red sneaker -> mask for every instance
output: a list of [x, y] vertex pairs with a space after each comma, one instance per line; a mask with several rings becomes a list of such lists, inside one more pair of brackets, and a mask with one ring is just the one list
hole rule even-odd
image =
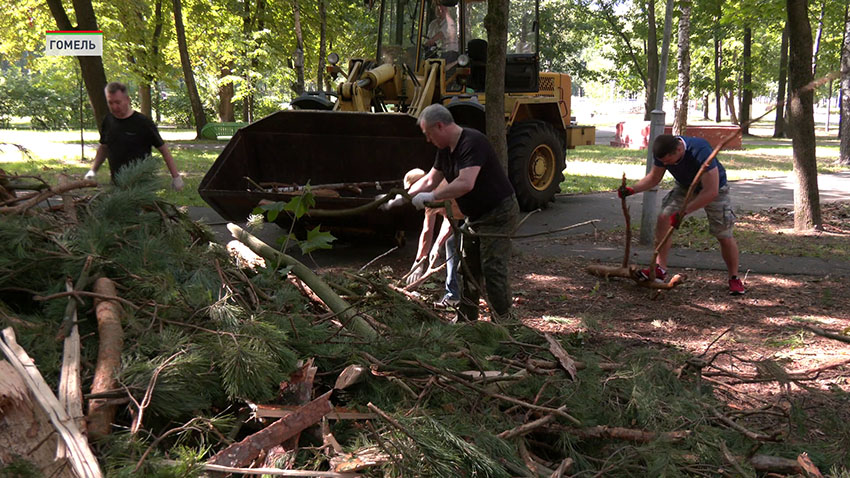
[[741, 295], [745, 294], [745, 290], [742, 282], [737, 276], [733, 276], [733, 277], [729, 279], [729, 291], [730, 295]]
[[[655, 280], [663, 281], [666, 277], [666, 270], [657, 265], [656, 264], [655, 271]], [[637, 275], [640, 280], [645, 281], [649, 280], [650, 272], [650, 268], [645, 268], [637, 272]]]

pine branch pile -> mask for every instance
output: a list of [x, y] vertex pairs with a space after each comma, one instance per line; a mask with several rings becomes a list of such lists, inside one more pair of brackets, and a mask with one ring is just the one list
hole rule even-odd
[[[776, 462], [764, 466], [765, 458], [784, 459], [785, 473], [805, 473], [798, 457], [803, 452], [835, 477], [845, 476], [850, 441], [845, 412], [835, 412], [835, 423], [819, 422], [818, 432], [831, 438], [816, 446], [801, 439], [810, 423], [807, 410], [788, 403], [755, 403], [750, 410], [733, 410], [725, 405], [704, 372], [715, 370], [711, 359], [614, 343], [588, 345], [580, 335], [550, 337], [520, 325], [446, 323], [392, 288], [386, 271], [322, 278], [351, 305], [347, 313], [332, 312], [286, 267], [241, 267], [203, 226], [193, 223], [178, 209], [157, 199], [156, 163], [146, 162], [124, 170], [113, 187], [77, 200], [76, 224], [63, 213], [45, 209], [0, 216], [0, 326], [11, 327], [49, 385], [59, 384], [64, 339], [73, 324], [66, 319], [69, 303], [74, 303], [81, 338], [82, 391], [89, 392], [98, 359], [99, 334], [92, 283], [103, 276], [117, 285], [124, 337], [116, 388], [85, 398], [106, 400], [119, 407], [110, 434], [92, 442], [106, 476], [192, 476], [247, 467], [336, 472], [330, 476], [400, 477], [723, 476], [778, 470]], [[0, 475], [37, 476], [44, 465], [0, 453]], [[376, 332], [375, 339], [350, 326], [352, 314]], [[760, 370], [786, 382], [794, 379], [765, 363]], [[251, 451], [271, 438], [275, 446]]]

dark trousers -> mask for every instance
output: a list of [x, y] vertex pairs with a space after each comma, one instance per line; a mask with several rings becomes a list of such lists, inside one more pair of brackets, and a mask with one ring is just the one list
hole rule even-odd
[[[467, 320], [478, 320], [478, 302], [482, 292], [479, 286], [486, 292], [486, 296], [493, 309], [494, 317], [507, 317], [511, 308], [512, 300], [508, 275], [508, 269], [511, 252], [511, 240], [508, 236], [513, 233], [517, 223], [519, 210], [515, 196], [512, 195], [501, 202], [489, 212], [473, 221], [466, 219], [461, 240], [461, 250], [463, 261], [463, 286], [460, 313]], [[490, 237], [490, 235], [500, 235], [506, 237]]]

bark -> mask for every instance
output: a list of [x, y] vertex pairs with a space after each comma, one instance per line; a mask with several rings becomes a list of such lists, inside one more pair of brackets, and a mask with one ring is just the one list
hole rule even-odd
[[658, 88], [663, 88], [663, 85], [658, 85], [658, 77], [659, 63], [657, 43], [657, 31], [655, 15], [655, 0], [648, 0], [647, 9], [647, 24], [648, 28], [646, 45], [647, 67], [647, 74], [645, 112], [644, 120], [650, 120], [650, 113], [655, 107]]
[[[100, 129], [108, 110], [104, 92], [107, 83], [102, 58], [98, 56], [90, 57], [76, 57], [80, 65], [82, 76], [90, 102], [92, 106], [97, 127]], [[60, 30], [99, 30], [91, 0], [77, 0], [73, 1], [75, 16], [78, 22], [76, 27], [72, 25], [61, 0], [46, 0], [52, 15], [57, 25]]]
[[[123, 330], [121, 325], [122, 309], [117, 301], [99, 299], [94, 302], [98, 328], [99, 343], [97, 361], [90, 393], [95, 394], [114, 389], [118, 386], [117, 375], [121, 367], [121, 356], [123, 349]], [[91, 399], [89, 403], [89, 409], [87, 417], [89, 435], [94, 438], [100, 438], [109, 434], [117, 411], [116, 405], [110, 403], [104, 399]], [[115, 285], [109, 278], [99, 278], [94, 285], [94, 292], [108, 296], [117, 296]]]
[[152, 118], [152, 105], [151, 88], [150, 83], [143, 83], [139, 85], [139, 90], [140, 112], [149, 118]]
[[327, 52], [327, 43], [326, 34], [327, 20], [325, 4], [324, 0], [319, 0], [320, 30], [320, 42], [318, 59], [316, 87], [317, 91], [324, 91], [325, 65], [325, 59]]
[[304, 73], [304, 47], [301, 22], [299, 0], [293, 0], [293, 6], [294, 28], [296, 40], [296, 48], [293, 54], [294, 67], [296, 72], [296, 82], [293, 89], [296, 96], [303, 94], [305, 86]]
[[707, 93], [704, 95], [703, 102], [703, 119], [707, 121], [707, 120], [711, 119], [709, 117], [709, 107], [710, 103], [709, 100], [709, 96]]
[[741, 103], [739, 113], [739, 117], [742, 134], [749, 135], [749, 124], [751, 116], [751, 109], [753, 93], [752, 92], [752, 57], [751, 53], [752, 39], [752, 28], [747, 25], [744, 29], [743, 62], [743, 79]]
[[841, 53], [839, 106], [840, 114], [839, 129], [840, 145], [839, 164], [846, 166], [850, 166], [850, 17], [846, 6], [845, 11], [844, 36]]
[[674, 111], [673, 134], [678, 135], [684, 135], [687, 127], [688, 107], [690, 83], [690, 20], [692, 5], [689, 0], [683, 0], [680, 5], [681, 13], [678, 29], [678, 55], [677, 59], [678, 69], [678, 96], [674, 103]]
[[182, 4], [181, 0], [172, 0], [173, 4], [175, 24], [179, 52], [180, 54], [181, 64], [195, 122], [196, 138], [200, 138], [202, 129], [207, 123], [205, 113], [196, 86], [190, 58], [188, 52], [188, 48], [182, 16]]
[[503, 168], [507, 173], [508, 158], [506, 137], [505, 108], [505, 74], [509, 0], [491, 0], [487, 5], [488, 10], [484, 20], [484, 25], [487, 31], [487, 39], [488, 43], [485, 88], [485, 102], [487, 106], [485, 112], [485, 120], [487, 136], [492, 145]]
[[[219, 121], [224, 122], [231, 122], [235, 121], [235, 115], [233, 103], [234, 89], [233, 82], [231, 81], [219, 84], [219, 98], [218, 111]], [[223, 78], [228, 76], [232, 73], [229, 66], [224, 66], [221, 70], [221, 77]]]
[[807, 13], [807, 0], [787, 0], [790, 51], [789, 66], [789, 87], [791, 94], [789, 122], [794, 125], [791, 131], [795, 180], [794, 201], [794, 227], [796, 231], [822, 229], [822, 223], [817, 182], [817, 167], [815, 151], [815, 139], [813, 111], [813, 90], [809, 85], [812, 80], [812, 35]]
[[785, 138], [785, 120], [784, 116], [786, 95], [787, 72], [788, 64], [788, 33], [789, 29], [787, 21], [782, 35], [780, 57], [779, 74], [777, 100], [776, 115], [774, 125], [774, 138]]

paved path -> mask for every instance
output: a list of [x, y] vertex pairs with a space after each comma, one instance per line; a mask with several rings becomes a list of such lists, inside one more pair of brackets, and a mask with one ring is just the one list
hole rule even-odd
[[[524, 234], [546, 231], [598, 218], [597, 228], [608, 230], [624, 226], [620, 202], [614, 192], [584, 195], [559, 195], [549, 208], [533, 215], [526, 220], [519, 233]], [[792, 178], [767, 178], [755, 180], [730, 182], [731, 193], [737, 211], [758, 211], [773, 207], [793, 207], [793, 192], [794, 186]], [[850, 263], [816, 258], [794, 257], [785, 257], [757, 254], [741, 254], [741, 270], [770, 274], [833, 274], [850, 276]], [[590, 243], [572, 244], [561, 244], [550, 239], [539, 239], [532, 238], [517, 241], [517, 247], [540, 254], [556, 256], [571, 255], [604, 262], [620, 262], [623, 257], [623, 249]], [[725, 270], [725, 266], [718, 251], [701, 252], [687, 249], [673, 249], [667, 263], [670, 267]], [[850, 171], [834, 174], [821, 174], [818, 178], [821, 202], [850, 200]], [[632, 262], [645, 264], [651, 260], [652, 252], [651, 247], [637, 247], [633, 252]], [[643, 196], [637, 195], [629, 198], [628, 202], [634, 222], [639, 222]], [[562, 234], [583, 234], [593, 230], [589, 227], [582, 227]], [[660, 189], [656, 199], [659, 206], [665, 191]]]
[[[598, 218], [597, 228], [610, 230], [624, 225], [619, 200], [614, 192], [585, 195], [560, 195], [548, 208], [529, 217], [523, 224], [518, 234], [527, 234], [546, 231]], [[788, 257], [754, 254], [741, 254], [741, 271], [763, 274], [831, 274], [850, 276], [850, 263], [813, 258]], [[585, 227], [554, 235], [517, 240], [516, 247], [520, 250], [556, 257], [571, 256], [614, 263], [621, 262], [623, 253], [622, 248], [585, 242], [574, 244], [563, 244], [556, 240], [563, 235], [579, 235], [592, 231], [592, 227]], [[739, 211], [755, 211], [773, 207], [793, 207], [793, 181], [785, 177], [731, 182], [733, 198]], [[322, 251], [314, 255], [319, 265], [336, 265], [359, 266], [390, 248], [385, 244], [371, 244], [365, 245], [339, 244], [331, 251]], [[726, 270], [718, 251], [703, 252], [685, 249], [674, 249], [669, 258], [669, 266], [676, 268]], [[819, 175], [819, 186], [822, 202], [850, 200], [850, 171], [837, 174]], [[232, 240], [224, 222], [211, 208], [191, 207], [190, 216], [213, 226], [219, 240], [225, 242]], [[276, 226], [268, 224], [257, 235], [271, 245], [284, 232]], [[652, 253], [650, 247], [633, 247], [632, 263], [649, 263]], [[642, 195], [636, 195], [628, 200], [634, 221], [638, 222], [642, 205]], [[415, 247], [413, 238], [403, 250], [394, 253], [412, 255]], [[664, 192], [660, 190], [657, 199], [659, 204]]]

